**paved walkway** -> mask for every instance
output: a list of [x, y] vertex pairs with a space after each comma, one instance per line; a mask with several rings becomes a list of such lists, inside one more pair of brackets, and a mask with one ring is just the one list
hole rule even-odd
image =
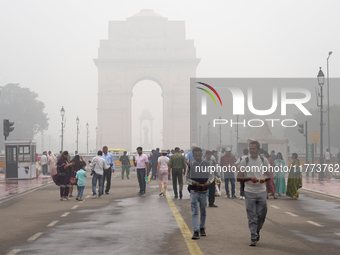
[[319, 181], [318, 178], [308, 178], [304, 177], [303, 182], [303, 188], [310, 190], [321, 192], [332, 195], [340, 196], [340, 179], [336, 179], [332, 178], [333, 179], [323, 181]]
[[38, 178], [29, 180], [5, 180], [5, 178], [4, 174], [0, 174], [0, 200], [4, 199], [12, 195], [18, 194], [23, 192], [40, 186], [48, 183], [52, 181], [52, 179], [50, 176], [46, 176], [40, 175]]

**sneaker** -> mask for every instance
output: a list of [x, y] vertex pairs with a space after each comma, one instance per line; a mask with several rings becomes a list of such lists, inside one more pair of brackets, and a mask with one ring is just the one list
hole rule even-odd
[[77, 196], [76, 200], [79, 200]]
[[63, 198], [59, 199], [62, 201], [67, 201], [67, 199]]
[[232, 195], [232, 198], [237, 198], [236, 195]]
[[199, 233], [200, 232], [194, 232], [193, 237], [192, 235], [192, 239], [199, 239], [200, 238]]
[[205, 229], [204, 228], [200, 228], [200, 236], [206, 236]]
[[70, 198], [69, 197], [65, 197], [66, 200], [70, 200]]
[[163, 194], [162, 190], [159, 194], [159, 196], [162, 196]]
[[105, 192], [106, 195], [109, 195], [109, 192]]
[[251, 240], [251, 244], [250, 242], [249, 246], [256, 246], [257, 245], [257, 241], [255, 240]]
[[76, 199], [79, 201], [85, 201], [82, 199]]
[[245, 200], [245, 196], [244, 195], [242, 199]]
[[94, 195], [90, 198], [95, 199], [97, 198], [97, 195]]
[[214, 204], [210, 205], [209, 206], [209, 207], [213, 207], [217, 208], [218, 206]]
[[[143, 193], [142, 196], [145, 197], [146, 195], [146, 193]], [[164, 195], [164, 194], [163, 193], [163, 195]]]
[[239, 199], [242, 200], [243, 198], [243, 196], [240, 196]]
[[142, 194], [143, 193], [139, 192], [138, 191], [137, 196], [141, 196]]

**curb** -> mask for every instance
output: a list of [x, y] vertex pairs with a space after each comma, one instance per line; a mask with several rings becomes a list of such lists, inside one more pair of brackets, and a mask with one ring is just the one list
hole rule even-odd
[[324, 192], [314, 190], [305, 188], [301, 188], [301, 190], [305, 190], [306, 191], [315, 193], [320, 194], [327, 196], [333, 197], [339, 199], [340, 199], [340, 196], [331, 194]]
[[13, 193], [4, 197], [1, 197], [0, 199], [0, 203], [5, 202], [2, 200], [5, 200], [13, 197], [14, 198], [16, 196], [26, 192], [29, 191], [40, 188], [42, 187], [50, 184], [53, 183], [53, 180], [50, 181], [46, 183], [40, 184], [36, 186], [22, 190], [19, 191], [15, 193]]

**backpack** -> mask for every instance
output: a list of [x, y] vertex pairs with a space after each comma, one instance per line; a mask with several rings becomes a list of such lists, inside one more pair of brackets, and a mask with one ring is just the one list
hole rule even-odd
[[[249, 161], [249, 157], [248, 156], [245, 158], [246, 162], [246, 167], [248, 165]], [[262, 163], [263, 165], [264, 163], [264, 157], [260, 155], [260, 156]]]

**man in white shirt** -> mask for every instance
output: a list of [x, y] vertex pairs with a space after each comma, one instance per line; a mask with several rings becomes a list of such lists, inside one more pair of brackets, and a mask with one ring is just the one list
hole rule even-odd
[[[245, 182], [245, 198], [246, 210], [248, 218], [248, 224], [251, 234], [251, 241], [250, 246], [256, 246], [257, 242], [259, 241], [260, 237], [259, 233], [264, 223], [266, 217], [267, 211], [267, 204], [266, 199], [267, 195], [266, 188], [266, 181], [271, 180], [267, 175], [267, 171], [269, 171], [269, 163], [267, 159], [263, 157], [258, 155], [260, 149], [260, 145], [258, 141], [251, 141], [249, 144], [249, 151], [251, 156], [246, 158], [241, 161], [240, 166], [240, 170], [237, 176], [237, 181], [241, 182]], [[267, 169], [264, 168], [265, 165]]]
[[97, 198], [96, 191], [97, 179], [99, 183], [98, 194], [98, 198], [101, 198], [101, 196], [103, 193], [103, 177], [104, 169], [110, 168], [109, 167], [106, 163], [105, 159], [103, 158], [102, 157], [102, 151], [98, 151], [97, 156], [93, 158], [92, 162], [90, 164], [92, 171], [94, 171], [93, 173], [92, 184], [92, 188], [93, 194], [92, 198]]
[[43, 175], [47, 175], [48, 165], [47, 166], [48, 160], [47, 153], [48, 152], [44, 151], [42, 157], [41, 155], [40, 162], [41, 162]]

